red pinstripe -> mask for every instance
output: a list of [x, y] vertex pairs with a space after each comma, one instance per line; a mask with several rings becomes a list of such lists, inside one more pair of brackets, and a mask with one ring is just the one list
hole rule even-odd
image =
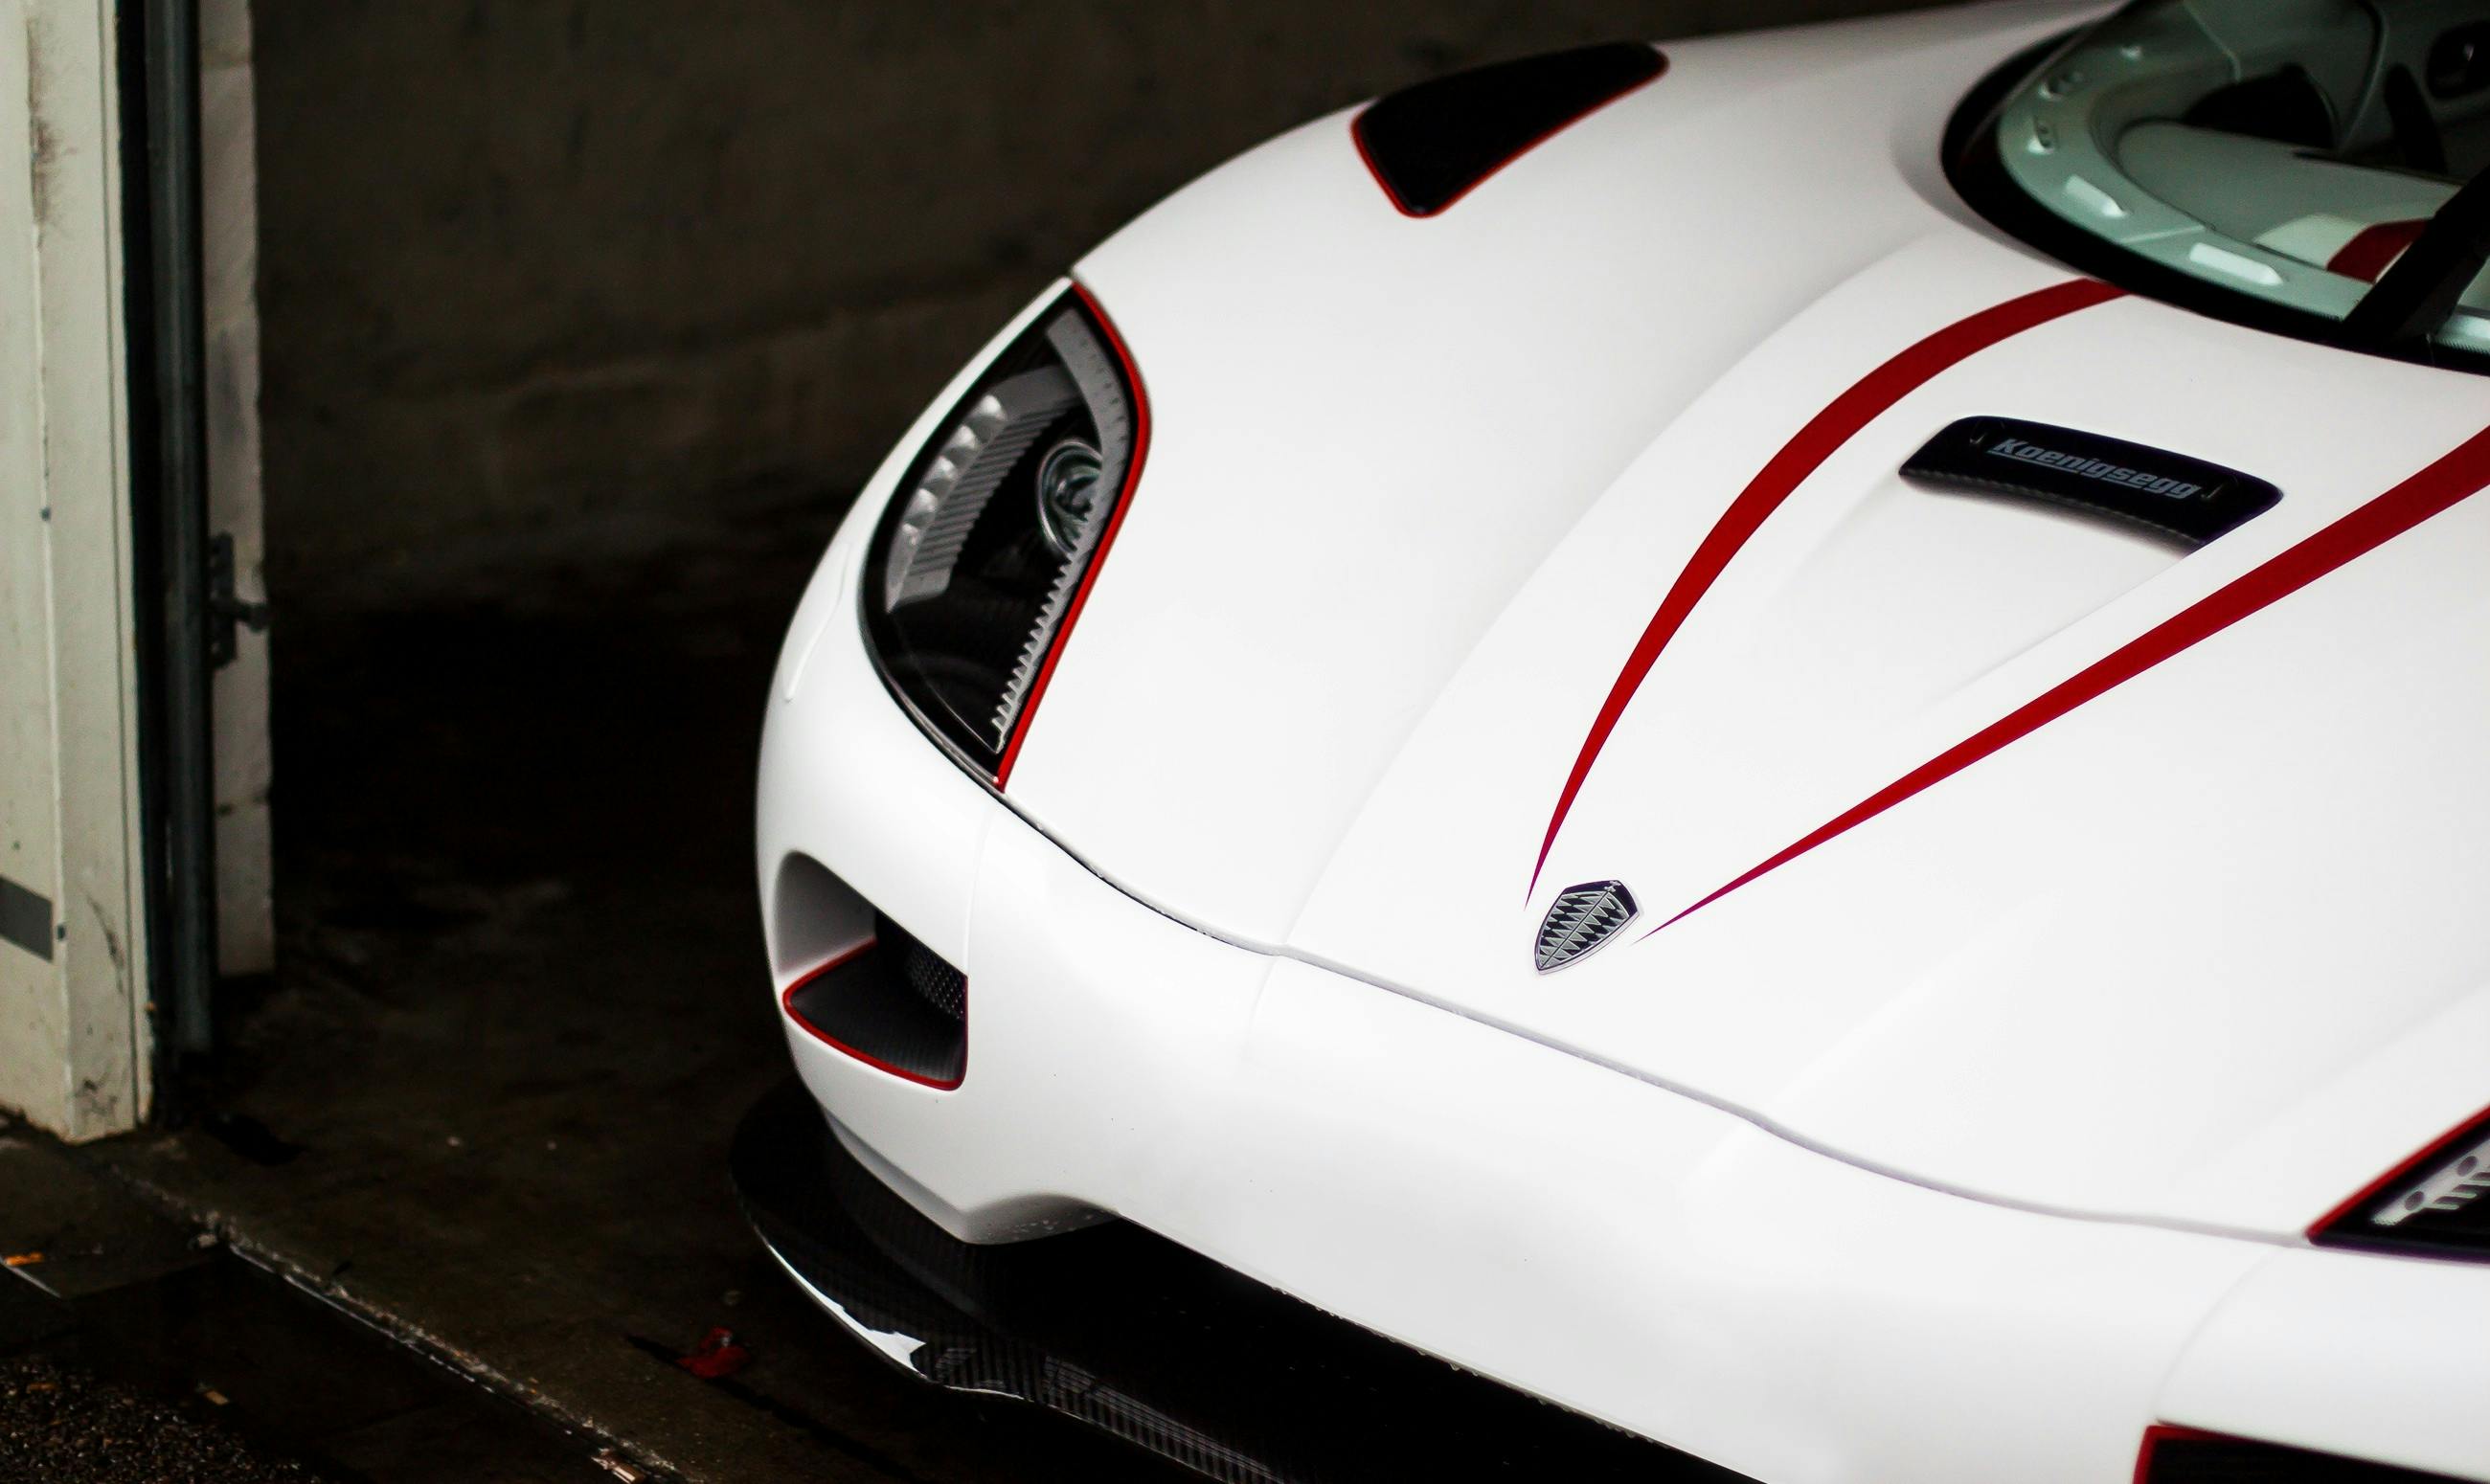
[[2390, 489], [2235, 580], [1888, 785], [1651, 929], [1660, 930], [1978, 761], [2153, 667], [2282, 599], [2490, 485], [2490, 428], [2486, 428]]
[[1892, 357], [1816, 414], [1764, 465], [1721, 516], [1671, 586], [1636, 642], [1595, 717], [1556, 802], [1531, 876], [1532, 891], [1578, 793], [1625, 708], [1682, 623], [1758, 528], [1825, 459], [1907, 393], [1976, 353], [2035, 326], [2119, 296], [2122, 291], [2092, 280], [2073, 280], [2030, 293], [1980, 311], [1929, 335]]

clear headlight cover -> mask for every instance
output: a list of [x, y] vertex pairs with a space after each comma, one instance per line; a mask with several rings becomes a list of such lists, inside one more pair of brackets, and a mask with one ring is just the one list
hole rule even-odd
[[2309, 1234], [2318, 1243], [2360, 1247], [2416, 1255], [2458, 1257], [2490, 1262], [2490, 1109], [2420, 1152], [2320, 1221]]
[[944, 421], [881, 521], [867, 561], [862, 600], [868, 640], [886, 681], [927, 729], [998, 785], [1007, 776], [1019, 737], [1043, 690], [1057, 646], [1071, 625], [1135, 481], [1146, 443], [1146, 413], [1122, 347], [1092, 301], [1073, 288], [1000, 356]]

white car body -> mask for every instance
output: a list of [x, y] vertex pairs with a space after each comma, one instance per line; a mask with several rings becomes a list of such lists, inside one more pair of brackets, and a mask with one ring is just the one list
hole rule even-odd
[[[2467, 475], [2490, 411], [2479, 377], [2285, 338], [2134, 296], [2103, 296], [1959, 200], [1939, 159], [1948, 116], [2007, 57], [2097, 11], [2010, 4], [1667, 45], [1667, 73], [1576, 122], [1431, 218], [1394, 210], [1337, 115], [1301, 128], [1176, 193], [1073, 269], [1128, 350], [1148, 408], [1146, 460], [1001, 789], [932, 744], [878, 675], [856, 614], [874, 526], [985, 360], [964, 369], [864, 491], [802, 601], [770, 696], [758, 807], [760, 874], [780, 991], [851, 944], [869, 902], [968, 975], [968, 1073], [947, 1091], [894, 1075], [788, 1026], [801, 1078], [862, 1157], [956, 1238], [1006, 1241], [1114, 1215], [1454, 1364], [1773, 1484], [2127, 1481], [2148, 1428], [2178, 1426], [2490, 1481], [2490, 1265], [2317, 1247], [2311, 1226], [2489, 1102], [2490, 499], [2457, 499], [2236, 616], [2224, 609], [2416, 474]], [[1896, 471], [1936, 428], [1980, 414], [2080, 426], [2260, 474], [2286, 492], [2273, 511], [2193, 553], [2024, 506], [1928, 495]], [[1739, 540], [1584, 751], [1647, 626], [1742, 498], [1820, 415], [1843, 426]], [[1529, 949], [1559, 887], [1622, 879], [1645, 912], [1598, 954], [1543, 975]], [[1925, 338], [2033, 295], [2033, 321], [1929, 361], [1849, 426], [1831, 408]], [[818, 861], [855, 901], [791, 921], [789, 858]], [[2107, 682], [2002, 738], [1994, 728], [2090, 674]], [[1855, 819], [1856, 807], [1950, 755], [1960, 764]], [[2152, 637], [2218, 608], [2228, 620], [2160, 654]]]

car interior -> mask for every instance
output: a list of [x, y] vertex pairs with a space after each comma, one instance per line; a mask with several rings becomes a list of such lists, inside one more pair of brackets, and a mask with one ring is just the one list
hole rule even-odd
[[[1998, 116], [1996, 147], [2008, 174], [2037, 202], [2087, 233], [2207, 283], [2336, 320], [2346, 320], [2472, 179], [2490, 168], [2490, 7], [2479, 0], [2156, 0], [2123, 10], [2056, 51], [2010, 96]], [[2458, 253], [2461, 292], [2448, 291], [2426, 329], [2442, 346], [2490, 350], [2490, 273]]]

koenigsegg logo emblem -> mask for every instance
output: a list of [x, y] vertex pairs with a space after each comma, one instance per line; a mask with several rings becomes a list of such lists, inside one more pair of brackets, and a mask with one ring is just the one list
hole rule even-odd
[[1634, 919], [1638, 910], [1633, 896], [1621, 882], [1609, 880], [1571, 886], [1559, 894], [1546, 915], [1537, 934], [1535, 956], [1538, 972], [1545, 973], [1576, 961], [1606, 943]]
[[2203, 492], [2204, 485], [2160, 476], [2082, 455], [2056, 451], [2014, 437], [2004, 438], [1987, 449], [1991, 456], [2012, 459], [2173, 499], [2189, 499]]
[[1957, 420], [1936, 433], [1900, 470], [1907, 480], [1976, 498], [2003, 495], [2106, 519], [2193, 547], [2220, 536], [2275, 505], [2281, 492], [2265, 480], [2196, 458], [2087, 431], [1999, 416], [1979, 416]]

